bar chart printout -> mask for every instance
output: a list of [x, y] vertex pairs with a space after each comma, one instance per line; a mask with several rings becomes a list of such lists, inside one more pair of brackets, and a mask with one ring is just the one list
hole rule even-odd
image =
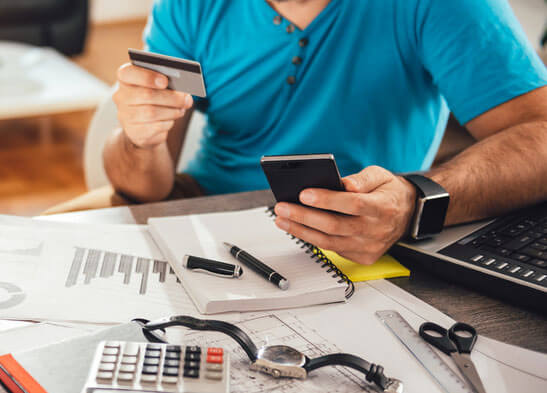
[[[166, 261], [155, 260], [131, 255], [121, 254], [103, 250], [75, 247], [74, 254], [65, 284], [67, 288], [73, 287], [79, 285], [87, 285], [91, 284], [93, 280], [107, 280], [120, 275], [123, 277], [123, 284], [130, 285], [133, 280], [140, 280], [139, 291], [139, 295], [145, 295], [147, 291], [149, 280], [156, 280], [160, 283], [165, 283], [167, 276], [175, 274]], [[178, 279], [175, 280], [180, 283]]]

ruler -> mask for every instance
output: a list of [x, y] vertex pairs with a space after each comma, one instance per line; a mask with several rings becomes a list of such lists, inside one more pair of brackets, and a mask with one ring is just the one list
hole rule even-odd
[[473, 391], [444, 361], [433, 349], [427, 342], [422, 339], [402, 316], [398, 312], [391, 310], [377, 311], [375, 314], [386, 326], [405, 346], [420, 363], [437, 382], [446, 393], [473, 393]]

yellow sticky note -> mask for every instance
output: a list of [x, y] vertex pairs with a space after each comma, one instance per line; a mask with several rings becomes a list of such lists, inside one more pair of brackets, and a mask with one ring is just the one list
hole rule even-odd
[[372, 265], [362, 265], [351, 261], [331, 251], [325, 250], [321, 251], [345, 274], [354, 282], [358, 282], [386, 278], [405, 277], [410, 275], [410, 271], [395, 259], [387, 254], [383, 255], [379, 260]]

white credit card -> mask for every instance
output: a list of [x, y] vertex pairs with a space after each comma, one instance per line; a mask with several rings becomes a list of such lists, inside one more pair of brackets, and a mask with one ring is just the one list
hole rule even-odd
[[158, 72], [168, 77], [169, 81], [168, 88], [174, 90], [183, 92], [200, 97], [206, 97], [206, 91], [201, 66], [199, 62], [168, 56], [130, 48], [128, 51], [130, 59], [133, 65], [137, 66]]

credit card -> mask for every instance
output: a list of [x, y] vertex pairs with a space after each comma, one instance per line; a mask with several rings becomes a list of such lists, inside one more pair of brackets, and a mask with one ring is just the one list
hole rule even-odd
[[133, 65], [158, 72], [168, 77], [169, 81], [168, 88], [174, 90], [183, 92], [200, 97], [206, 97], [206, 91], [201, 66], [199, 62], [168, 56], [130, 48], [128, 51], [130, 59]]

